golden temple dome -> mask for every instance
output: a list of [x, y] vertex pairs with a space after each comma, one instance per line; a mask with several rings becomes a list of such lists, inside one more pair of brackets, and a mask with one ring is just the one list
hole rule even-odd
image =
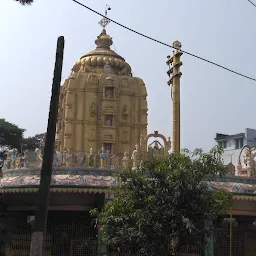
[[112, 39], [106, 32], [105, 27], [95, 41], [96, 49], [89, 52], [80, 58], [80, 60], [75, 63], [72, 69], [73, 72], [86, 72], [91, 73], [89, 72], [100, 73], [109, 73], [126, 76], [131, 76], [131, 68], [129, 64], [125, 60], [125, 59], [109, 48], [113, 43]]

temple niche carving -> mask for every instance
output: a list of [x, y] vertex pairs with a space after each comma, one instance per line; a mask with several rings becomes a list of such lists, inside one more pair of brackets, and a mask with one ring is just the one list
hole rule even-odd
[[164, 157], [164, 146], [158, 141], [156, 140], [152, 142], [148, 147], [148, 157], [158, 159], [162, 157]]

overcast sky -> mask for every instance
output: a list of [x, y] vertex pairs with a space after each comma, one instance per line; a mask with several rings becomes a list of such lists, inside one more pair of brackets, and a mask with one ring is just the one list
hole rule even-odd
[[[67, 78], [74, 63], [85, 53], [95, 48], [94, 41], [97, 35], [102, 31], [98, 23], [100, 17], [93, 13], [69, 0], [36, 0], [32, 6], [23, 7], [13, 0], [0, 0], [0, 51], [1, 89], [0, 116], [26, 129], [26, 137], [46, 131], [57, 37], [61, 35], [65, 36], [65, 51], [63, 73], [63, 79]], [[104, 12], [105, 4], [109, 4], [112, 9], [109, 13], [109, 17], [125, 25], [169, 44], [176, 40], [181, 41], [183, 49], [252, 77], [256, 77], [256, 8], [245, 0], [217, 0], [213, 1], [197, 0], [161, 0], [157, 1], [143, 0], [118, 1], [114, 0], [81, 0], [81, 2], [100, 12]], [[248, 80], [189, 56], [183, 55], [182, 77], [181, 84], [181, 146], [192, 149], [199, 147], [207, 150], [214, 145], [214, 139], [216, 132], [229, 134], [243, 132], [247, 128], [256, 128], [255, 108], [256, 104], [256, 82]], [[172, 130], [172, 106], [170, 89], [167, 85], [167, 75], [166, 56], [172, 53], [172, 49], [150, 41], [113, 24], [109, 24], [107, 31], [113, 38], [114, 44], [112, 49], [125, 58], [132, 68], [134, 76], [139, 76], [144, 80], [148, 91], [148, 106], [149, 110], [148, 127], [148, 133], [157, 130], [167, 136], [171, 136]]]

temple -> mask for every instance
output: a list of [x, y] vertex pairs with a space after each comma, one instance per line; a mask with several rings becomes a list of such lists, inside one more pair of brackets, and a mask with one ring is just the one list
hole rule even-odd
[[61, 88], [61, 91], [57, 137], [57, 149], [62, 152], [68, 150], [73, 153], [80, 152], [84, 154], [92, 149], [94, 150], [103, 148], [111, 154], [121, 156], [125, 152], [132, 153], [135, 144], [139, 142], [141, 134], [147, 135], [147, 93], [145, 85], [142, 79], [132, 76], [130, 65], [120, 56], [111, 49], [112, 39], [106, 32], [105, 27], [95, 41], [96, 45], [96, 49], [84, 55], [75, 64], [72, 69], [72, 74], [65, 82]]
[[[103, 19], [103, 30], [95, 41], [96, 49], [85, 54], [74, 65], [70, 75], [61, 88], [56, 139], [56, 150], [54, 155], [52, 180], [50, 192], [49, 213], [45, 249], [45, 255], [60, 256], [69, 256], [110, 255], [106, 248], [98, 239], [99, 231], [92, 221], [89, 211], [97, 207], [101, 208], [109, 200], [114, 197], [108, 187], [116, 185], [115, 173], [121, 168], [129, 168], [135, 171], [145, 158], [153, 156], [157, 158], [167, 156], [171, 148], [171, 140], [157, 131], [147, 132], [147, 91], [143, 80], [137, 77], [133, 77], [130, 65], [119, 55], [111, 49], [112, 39], [107, 33], [105, 28], [107, 21]], [[1, 250], [0, 255], [12, 256], [29, 255], [30, 242], [33, 226], [38, 195], [44, 140], [42, 140], [41, 146], [33, 152], [25, 150], [21, 156], [16, 149], [11, 149], [6, 155], [0, 181], [0, 230]], [[238, 161], [238, 176], [235, 176], [234, 166], [228, 165], [228, 175], [221, 177], [213, 177], [208, 189], [223, 189], [233, 193], [234, 207], [227, 212], [227, 218], [223, 220], [223, 228], [219, 237], [214, 234], [207, 249], [208, 255], [223, 256], [251, 256], [255, 255], [256, 225], [254, 217], [256, 213], [255, 201], [256, 189], [254, 150], [249, 147], [240, 154], [245, 154], [245, 162]], [[184, 250], [183, 256], [201, 255], [198, 246], [188, 245]], [[149, 144], [149, 139], [154, 140]]]

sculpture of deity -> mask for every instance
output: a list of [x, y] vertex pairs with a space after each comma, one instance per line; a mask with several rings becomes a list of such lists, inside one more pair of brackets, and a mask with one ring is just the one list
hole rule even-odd
[[72, 158], [72, 154], [68, 148], [65, 152], [65, 165], [66, 167], [70, 167], [71, 165]]
[[83, 167], [85, 158], [82, 154], [83, 153], [79, 152], [75, 155], [75, 162], [77, 167]]
[[18, 150], [14, 148], [14, 149], [11, 150], [11, 169], [14, 169], [16, 166], [16, 162], [17, 154]]
[[140, 136], [140, 147], [142, 151], [146, 151], [146, 142], [144, 138], [145, 137], [142, 133]]
[[141, 160], [141, 154], [139, 149], [139, 145], [137, 144], [136, 143], [135, 148], [133, 151], [131, 158], [133, 161], [133, 163], [132, 170], [136, 170], [140, 164]]
[[96, 109], [95, 104], [96, 103], [92, 103], [91, 105], [91, 109], [90, 110], [92, 115], [95, 114]]
[[43, 166], [42, 165], [43, 157], [42, 150], [40, 148], [36, 148], [38, 149], [35, 149], [35, 153], [37, 156], [37, 158], [40, 162], [39, 167]]
[[123, 114], [124, 116], [128, 115], [128, 111], [126, 103], [123, 107]]
[[15, 162], [15, 168], [17, 169], [21, 168], [21, 159], [22, 159], [20, 154], [19, 153], [16, 157]]
[[255, 176], [255, 172], [256, 172], [255, 168], [255, 164], [254, 155], [251, 151], [250, 149], [247, 149], [245, 153], [244, 162], [246, 166], [247, 171], [247, 175], [250, 176]]
[[166, 152], [170, 152], [169, 151], [171, 148], [171, 140], [169, 136], [165, 146], [166, 148]]
[[105, 97], [108, 98], [113, 98], [114, 88], [112, 87], [106, 87], [105, 90]]
[[6, 156], [5, 158], [4, 156], [4, 161], [3, 170], [10, 169], [11, 167], [11, 151], [9, 150], [8, 151], [7, 150], [5, 154]]
[[105, 121], [104, 125], [107, 126], [112, 126], [113, 117], [110, 115], [106, 115], [105, 117]]
[[101, 149], [101, 152], [99, 153], [100, 161], [100, 168], [102, 168], [106, 167], [106, 165], [108, 158], [108, 154], [105, 150], [103, 146]]
[[53, 167], [61, 167], [62, 165], [62, 154], [60, 152], [56, 151], [54, 152], [53, 161]]
[[27, 149], [24, 151], [23, 162], [23, 166], [24, 168], [28, 168], [28, 161], [29, 151]]
[[94, 165], [94, 159], [95, 153], [94, 155], [93, 150], [91, 147], [88, 155], [87, 153], [88, 159], [88, 167], [93, 167]]
[[124, 156], [122, 159], [123, 168], [126, 169], [128, 168], [129, 164], [129, 155], [127, 151], [126, 153], [125, 151]]

